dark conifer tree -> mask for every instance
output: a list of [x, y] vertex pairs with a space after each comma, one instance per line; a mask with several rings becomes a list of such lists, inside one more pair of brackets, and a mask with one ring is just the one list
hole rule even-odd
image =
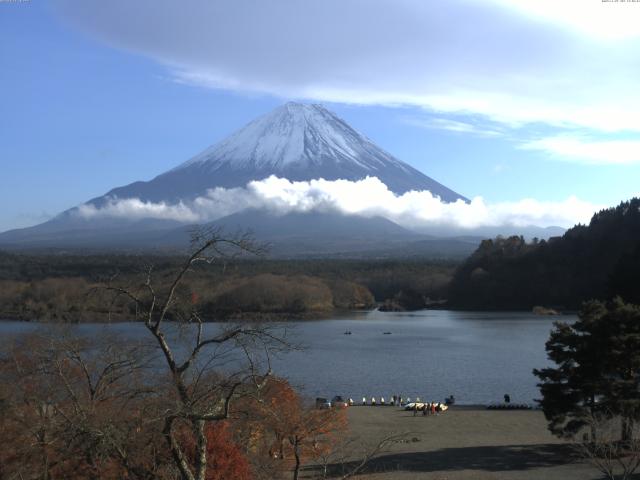
[[590, 423], [589, 419], [595, 414], [598, 407], [598, 401], [603, 389], [604, 367], [601, 360], [605, 348], [599, 340], [597, 335], [598, 321], [607, 310], [600, 302], [589, 302], [584, 305], [578, 321], [571, 325], [557, 321], [545, 346], [549, 359], [556, 363], [555, 367], [534, 370], [534, 374], [542, 380], [539, 385], [542, 397], [539, 402], [549, 423], [549, 429], [558, 436], [571, 437]]
[[578, 321], [573, 324], [556, 323], [546, 344], [547, 354], [556, 366], [533, 371], [541, 380], [540, 386], [542, 398], [539, 402], [549, 423], [549, 429], [558, 436], [571, 437], [589, 425], [593, 439], [596, 434], [593, 419], [599, 416], [618, 416], [621, 420], [621, 440], [630, 440], [633, 424], [640, 416], [640, 307], [624, 303], [619, 297], [606, 306], [600, 302], [588, 302], [583, 305]]
[[610, 411], [620, 416], [622, 420], [622, 441], [630, 441], [634, 422], [640, 418], [640, 306], [626, 304], [618, 297], [611, 302], [607, 312], [600, 321], [607, 330], [607, 350], [605, 359], [606, 367], [607, 388], [604, 398]]

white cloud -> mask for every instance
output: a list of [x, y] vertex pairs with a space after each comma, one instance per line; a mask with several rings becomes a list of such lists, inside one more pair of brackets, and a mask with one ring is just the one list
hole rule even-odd
[[201, 217], [191, 208], [182, 203], [173, 204], [146, 202], [136, 198], [119, 199], [115, 197], [110, 197], [104, 205], [97, 207], [92, 204], [83, 204], [77, 208], [76, 214], [84, 218], [92, 218], [109, 217], [124, 218], [132, 220], [136, 220], [148, 218], [172, 220], [184, 222], [196, 222], [201, 220]]
[[500, 0], [505, 6], [514, 7], [529, 15], [534, 15], [542, 20], [552, 22], [590, 36], [595, 36], [605, 39], [612, 39], [621, 40], [640, 36], [640, 9], [637, 0], [626, 1], [609, 0]]
[[640, 163], [640, 140], [592, 140], [577, 136], [559, 135], [539, 139], [524, 143], [519, 147], [523, 149], [541, 151], [551, 155], [555, 159], [591, 164], [600, 164], [604, 165], [617, 164], [635, 164]]
[[458, 133], [468, 133], [483, 137], [494, 137], [503, 135], [503, 133], [497, 129], [486, 128], [478, 126], [472, 123], [444, 118], [430, 118], [408, 117], [402, 117], [401, 121], [408, 125], [416, 126], [427, 129], [436, 129], [445, 130]]
[[191, 0], [188, 5], [170, 0], [137, 0], [83, 1], [57, 0], [58, 10], [67, 21], [112, 45], [151, 57], [169, 68], [178, 81], [235, 91], [260, 92], [284, 97], [350, 103], [420, 106], [438, 113], [479, 115], [512, 127], [537, 122], [559, 126], [583, 127], [606, 132], [626, 130], [640, 131], [640, 95], [636, 92], [640, 69], [636, 54], [640, 47], [640, 3], [609, 3], [598, 0], [450, 0], [444, 3], [419, 0], [274, 0]]
[[323, 179], [297, 182], [272, 176], [264, 180], [249, 183], [246, 188], [218, 188], [210, 190], [206, 196], [200, 197], [188, 205], [181, 203], [174, 205], [148, 203], [135, 199], [111, 199], [103, 208], [87, 205], [80, 206], [77, 214], [87, 219], [97, 216], [113, 216], [121, 218], [163, 218], [188, 222], [201, 222], [213, 220], [249, 208], [264, 208], [276, 214], [296, 212], [323, 211], [365, 216], [382, 216], [408, 227], [449, 227], [459, 229], [468, 229], [498, 226], [510, 226], [523, 227], [532, 225], [569, 227], [577, 223], [587, 223], [594, 212], [602, 207], [578, 199], [572, 196], [561, 202], [543, 202], [532, 199], [525, 199], [514, 202], [487, 203], [482, 197], [476, 197], [470, 202], [443, 203], [428, 191], [411, 191], [399, 196], [393, 193], [377, 178], [371, 177], [358, 181], [339, 180], [329, 181]]

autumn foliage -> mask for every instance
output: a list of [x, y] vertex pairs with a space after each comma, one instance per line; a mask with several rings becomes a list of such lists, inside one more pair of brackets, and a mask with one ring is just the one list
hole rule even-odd
[[267, 384], [260, 398], [247, 399], [242, 406], [243, 414], [237, 414], [238, 423], [243, 425], [244, 430], [249, 436], [246, 440], [250, 450], [263, 459], [262, 465], [269, 464], [274, 471], [293, 471], [295, 479], [303, 464], [317, 459], [332, 448], [337, 437], [345, 432], [347, 428], [346, 410], [342, 409], [318, 410], [311, 404], [305, 402], [289, 384], [286, 380], [272, 377]]
[[[206, 480], [251, 480], [253, 476], [251, 467], [247, 457], [240, 448], [233, 434], [229, 421], [223, 421], [207, 425], [206, 432], [208, 459], [206, 476]], [[190, 435], [188, 431], [185, 431], [183, 440], [186, 450], [191, 457], [195, 454], [195, 439]]]
[[[146, 367], [147, 353], [140, 346], [118, 346], [117, 338], [101, 339], [105, 344], [77, 339], [55, 339], [35, 336], [18, 343], [0, 362], [0, 437], [4, 441], [0, 453], [0, 478], [55, 479], [178, 479], [171, 454], [164, 439], [159, 412], [172, 395], [165, 378], [159, 377]], [[245, 480], [265, 478], [295, 478], [303, 465], [313, 461], [332, 448], [335, 440], [347, 427], [344, 410], [318, 410], [307, 404], [285, 380], [272, 377], [260, 392], [247, 389], [246, 394], [236, 403], [229, 420], [206, 423], [207, 461], [206, 480]], [[185, 421], [178, 437], [191, 465], [195, 464], [196, 439]]]
[[158, 478], [162, 476], [164, 451], [156, 426], [150, 420], [155, 404], [152, 397], [144, 399], [138, 360], [131, 348], [115, 348], [107, 342], [103, 347], [78, 339], [56, 339], [34, 336], [18, 344], [0, 363], [0, 429], [4, 443], [0, 453], [0, 478], [87, 479]]

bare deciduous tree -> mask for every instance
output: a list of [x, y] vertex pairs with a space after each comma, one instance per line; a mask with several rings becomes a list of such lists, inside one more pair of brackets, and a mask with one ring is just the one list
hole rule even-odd
[[[269, 327], [262, 325], [231, 325], [224, 328], [208, 328], [191, 300], [191, 294], [183, 289], [183, 281], [199, 264], [210, 265], [217, 262], [224, 262], [230, 257], [248, 253], [259, 254], [264, 250], [247, 235], [227, 236], [217, 229], [195, 232], [193, 239], [193, 252], [161, 292], [154, 285], [153, 271], [150, 267], [141, 286], [116, 286], [113, 281], [105, 288], [114, 293], [114, 302], [123, 297], [133, 304], [137, 318], [141, 320], [160, 350], [164, 365], [168, 371], [173, 395], [162, 412], [163, 435], [181, 479], [186, 480], [206, 480], [209, 451], [207, 447], [206, 424], [228, 419], [232, 403], [239, 397], [260, 391], [270, 374], [269, 355], [275, 350], [285, 349], [289, 346]], [[196, 450], [190, 455], [185, 451], [184, 435], [190, 436]]]
[[67, 478], [72, 475], [76, 478], [122, 478], [125, 472], [130, 479], [158, 478], [154, 453], [146, 436], [154, 429], [141, 428], [141, 423], [153, 409], [152, 398], [148, 395], [150, 385], [143, 381], [149, 353], [143, 346], [130, 344], [117, 337], [102, 337], [98, 340], [86, 338], [72, 338], [56, 331], [57, 335], [32, 335], [21, 339], [2, 360], [0, 367], [0, 397], [5, 408], [0, 424], [10, 445], [4, 449], [0, 464], [4, 464], [6, 472], [1, 478]]
[[638, 427], [633, 428], [637, 431], [627, 432], [627, 440], [621, 441], [621, 429], [630, 429], [623, 417], [605, 412], [597, 412], [586, 419], [587, 427], [590, 431], [598, 433], [594, 436], [586, 434], [581, 442], [574, 444], [578, 455], [598, 470], [607, 478], [611, 480], [626, 480], [631, 478], [640, 466], [640, 442], [638, 438]]

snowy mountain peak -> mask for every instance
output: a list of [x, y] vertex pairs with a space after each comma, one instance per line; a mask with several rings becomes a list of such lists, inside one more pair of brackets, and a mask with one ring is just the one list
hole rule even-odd
[[412, 190], [427, 190], [447, 202], [466, 199], [380, 148], [322, 105], [289, 102], [254, 120], [222, 141], [210, 147], [186, 162], [146, 182], [137, 182], [114, 189], [94, 201], [99, 203], [110, 197], [139, 199], [145, 201], [173, 203], [192, 200], [207, 193], [209, 189], [216, 187], [230, 188], [245, 187], [251, 181], [264, 179], [273, 175], [293, 181], [307, 181], [320, 178], [331, 181], [341, 179], [355, 181], [375, 176], [392, 191], [399, 194]]
[[273, 169], [274, 173], [292, 166], [299, 168], [312, 166], [318, 167], [328, 162], [332, 164], [351, 164], [355, 167], [371, 171], [372, 175], [386, 163], [392, 163], [400, 168], [404, 168], [404, 164], [376, 146], [368, 139], [321, 105], [289, 102], [256, 119], [221, 142], [211, 147], [179, 166], [175, 170], [191, 167], [195, 165], [205, 166], [212, 170], [216, 170], [224, 165], [233, 168]]

